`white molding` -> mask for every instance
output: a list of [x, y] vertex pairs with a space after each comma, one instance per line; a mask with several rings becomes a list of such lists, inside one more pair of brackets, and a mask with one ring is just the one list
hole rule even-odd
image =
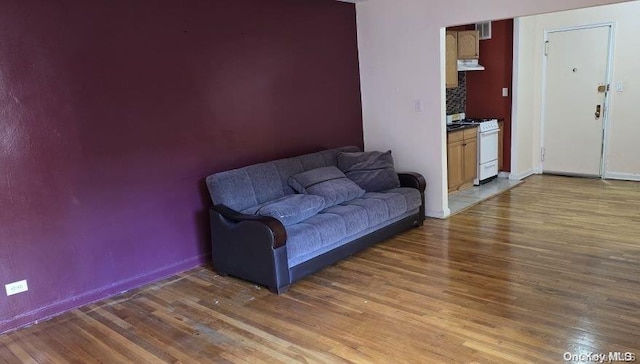
[[502, 171], [504, 172], [499, 172], [498, 174], [498, 178], [509, 178], [511, 174], [509, 173], [511, 172], [506, 172]]
[[[610, 108], [612, 96], [613, 96], [615, 91], [611, 90], [605, 94], [603, 121], [603, 137], [601, 161], [601, 175], [603, 179], [607, 173], [607, 168], [610, 140], [610, 129], [611, 121], [609, 116], [610, 114]], [[609, 35], [609, 47], [607, 75], [606, 85], [610, 85], [613, 81], [614, 63], [615, 44], [616, 22], [606, 23], [610, 26]]]
[[607, 171], [606, 173], [605, 171], [605, 178], [608, 179], [620, 180], [635, 181], [640, 181], [640, 174], [629, 173], [615, 172], [611, 172]]
[[426, 216], [434, 218], [443, 219], [451, 215], [451, 212], [449, 208], [446, 208], [446, 209], [442, 211], [438, 211], [426, 210], [425, 213]]
[[519, 32], [520, 26], [520, 18], [514, 18], [513, 41], [513, 49], [512, 72], [512, 83], [511, 87], [512, 97], [511, 128], [511, 162], [510, 171], [517, 171], [518, 151], [518, 106], [518, 91], [519, 79], [518, 75], [519, 67], [519, 56], [520, 36]]
[[537, 173], [532, 169], [529, 170], [525, 171], [518, 174], [511, 173], [509, 176], [509, 179], [512, 180], [521, 180]]

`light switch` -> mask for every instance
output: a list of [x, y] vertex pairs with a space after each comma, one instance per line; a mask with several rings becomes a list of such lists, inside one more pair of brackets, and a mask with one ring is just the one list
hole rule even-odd
[[508, 97], [509, 95], [509, 89], [507, 88], [502, 88], [502, 96], [504, 97]]
[[415, 99], [414, 102], [414, 108], [415, 112], [422, 112], [423, 110], [423, 105], [421, 99]]
[[622, 82], [617, 82], [616, 85], [616, 91], [618, 92], [622, 92], [624, 90], [624, 86]]

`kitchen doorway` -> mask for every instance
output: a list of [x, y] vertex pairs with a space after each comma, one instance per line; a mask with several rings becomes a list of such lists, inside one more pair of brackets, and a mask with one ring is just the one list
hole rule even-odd
[[543, 110], [541, 148], [541, 169], [544, 173], [594, 177], [602, 177], [604, 168], [605, 135], [610, 72], [612, 24], [596, 25], [545, 31], [545, 55], [543, 67]]

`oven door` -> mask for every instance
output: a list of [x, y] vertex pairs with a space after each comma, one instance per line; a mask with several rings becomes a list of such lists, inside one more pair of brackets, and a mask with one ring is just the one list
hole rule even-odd
[[490, 131], [484, 132], [479, 133], [478, 150], [479, 148], [478, 163], [480, 164], [484, 164], [488, 162], [493, 161], [498, 159], [498, 141], [499, 129]]

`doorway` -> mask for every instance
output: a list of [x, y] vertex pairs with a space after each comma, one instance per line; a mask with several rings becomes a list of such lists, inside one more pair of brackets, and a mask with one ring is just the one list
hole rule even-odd
[[594, 25], [590, 26], [562, 29], [545, 32], [545, 59], [543, 69], [543, 108], [541, 160], [543, 173], [595, 177], [602, 177], [604, 169], [604, 164], [607, 98], [609, 90], [609, 69], [611, 54], [612, 25]]

